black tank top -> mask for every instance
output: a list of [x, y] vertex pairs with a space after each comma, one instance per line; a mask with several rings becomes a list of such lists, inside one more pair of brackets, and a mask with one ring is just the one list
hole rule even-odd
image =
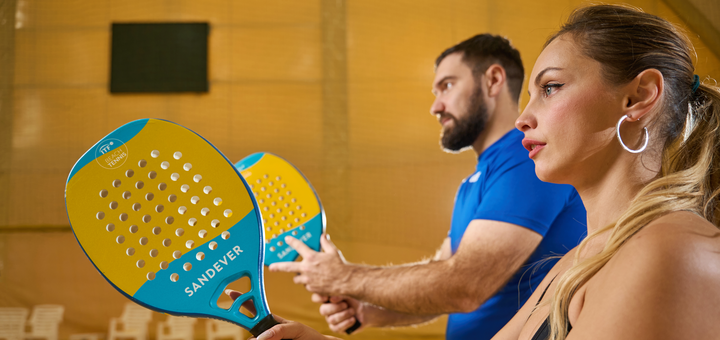
[[[540, 326], [539, 328], [533, 336], [531, 340], [547, 340], [550, 334], [549, 315]], [[554, 277], [546, 287], [538, 301], [535, 307], [537, 307], [542, 300], [544, 296], [554, 279]], [[572, 328], [570, 324], [569, 320], [566, 320], [567, 326], [567, 333], [569, 333]]]

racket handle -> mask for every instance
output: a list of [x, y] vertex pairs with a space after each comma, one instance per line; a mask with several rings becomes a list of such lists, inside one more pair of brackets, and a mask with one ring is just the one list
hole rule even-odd
[[[272, 315], [271, 313], [264, 318], [256, 325], [249, 331], [253, 336], [257, 338], [258, 336], [267, 330], [273, 327], [274, 326], [279, 324]], [[285, 340], [291, 340], [289, 339], [282, 339]]]
[[[345, 330], [345, 333], [349, 335], [362, 326], [362, 323], [356, 318], [356, 322], [349, 328]], [[328, 297], [325, 302], [326, 303], [331, 303], [330, 297]]]
[[351, 327], [344, 331], [348, 334], [349, 335], [362, 326], [362, 325], [360, 321], [356, 319], [356, 321]]

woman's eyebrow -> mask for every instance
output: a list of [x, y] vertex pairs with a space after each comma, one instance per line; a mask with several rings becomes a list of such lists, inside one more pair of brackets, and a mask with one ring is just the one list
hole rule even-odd
[[536, 86], [539, 86], [540, 82], [540, 80], [544, 74], [548, 71], [559, 70], [563, 70], [563, 68], [555, 67], [548, 67], [539, 72], [535, 78], [535, 80], [534, 82]]

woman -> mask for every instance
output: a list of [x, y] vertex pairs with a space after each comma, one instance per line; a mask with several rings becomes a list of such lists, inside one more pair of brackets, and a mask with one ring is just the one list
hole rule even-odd
[[[559, 261], [517, 315], [496, 335], [495, 339], [672, 339], [718, 339], [720, 331], [720, 241], [718, 196], [720, 192], [720, 93], [718, 88], [702, 84], [694, 72], [691, 43], [673, 25], [662, 19], [631, 8], [609, 5], [599, 5], [577, 9], [559, 32], [549, 39], [535, 65], [529, 81], [530, 101], [515, 126], [526, 134], [523, 143], [536, 165], [536, 173], [542, 181], [572, 184], [580, 193], [588, 213], [588, 238]], [[323, 337], [296, 323], [287, 323], [267, 331], [260, 339], [300, 338], [314, 339]]]

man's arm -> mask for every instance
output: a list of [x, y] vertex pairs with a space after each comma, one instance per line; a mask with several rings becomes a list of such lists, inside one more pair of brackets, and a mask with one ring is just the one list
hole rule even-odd
[[529, 229], [509, 223], [487, 220], [473, 220], [467, 228], [456, 253], [447, 259], [426, 263], [386, 267], [375, 267], [346, 264], [335, 247], [329, 240], [322, 238], [323, 253], [316, 253], [296, 239], [286, 238], [287, 243], [300, 252], [304, 261], [272, 264], [271, 270], [300, 273], [294, 279], [296, 283], [305, 285], [309, 291], [325, 295], [343, 295], [399, 312], [426, 315], [433, 315], [457, 312], [469, 312], [476, 309], [506, 283], [533, 252], [542, 239], [541, 235]]
[[[417, 315], [398, 312], [369, 304], [352, 298], [335, 296], [329, 297], [317, 294], [313, 294], [312, 299], [314, 302], [321, 303], [320, 312], [325, 318], [331, 330], [338, 333], [342, 333], [355, 324], [356, 320], [359, 320], [362, 326], [356, 331], [356, 333], [367, 327], [398, 327], [423, 324], [432, 321], [440, 315]], [[423, 262], [447, 260], [451, 257], [451, 251], [450, 238], [446, 237], [441, 246], [436, 253], [433, 259]]]

